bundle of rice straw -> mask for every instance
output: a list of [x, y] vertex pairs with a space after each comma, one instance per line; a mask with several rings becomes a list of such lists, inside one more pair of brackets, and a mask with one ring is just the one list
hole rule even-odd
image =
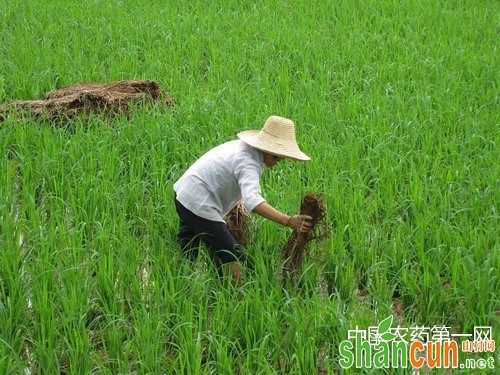
[[290, 236], [287, 243], [282, 250], [282, 259], [284, 265], [282, 275], [282, 283], [285, 284], [287, 280], [291, 280], [300, 269], [304, 255], [308, 250], [308, 245], [310, 241], [327, 237], [328, 233], [326, 223], [326, 207], [320, 194], [314, 193], [307, 193], [301, 202], [300, 215], [307, 215], [311, 216], [313, 225], [310, 231], [303, 233], [298, 232], [294, 230]]
[[243, 204], [240, 202], [227, 214], [226, 219], [228, 229], [237, 243], [245, 247], [249, 245], [251, 241], [251, 237], [247, 222], [250, 217], [250, 214]]

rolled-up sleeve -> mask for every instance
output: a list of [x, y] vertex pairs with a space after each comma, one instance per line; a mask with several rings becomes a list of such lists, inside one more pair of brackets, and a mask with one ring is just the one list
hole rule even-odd
[[261, 195], [260, 178], [262, 170], [259, 166], [247, 160], [246, 163], [240, 163], [235, 170], [235, 177], [241, 190], [242, 202], [249, 212], [266, 200]]

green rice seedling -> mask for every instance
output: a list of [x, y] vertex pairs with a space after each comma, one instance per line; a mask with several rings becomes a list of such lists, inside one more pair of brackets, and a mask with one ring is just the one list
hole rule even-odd
[[64, 370], [70, 373], [79, 371], [88, 372], [92, 371], [93, 364], [88, 355], [91, 351], [92, 345], [87, 323], [87, 319], [89, 312], [89, 307], [88, 302], [91, 297], [92, 286], [88, 270], [83, 261], [80, 266], [76, 265], [65, 270], [61, 276], [61, 286], [62, 290], [61, 305], [61, 333], [64, 338], [62, 348], [61, 367], [64, 366]]
[[35, 275], [31, 283], [32, 293], [31, 299], [33, 313], [32, 324], [32, 334], [30, 335], [31, 351], [35, 360], [34, 371], [53, 372], [59, 370], [59, 356], [61, 352], [59, 346], [60, 328], [57, 320], [59, 300], [59, 295], [57, 287], [57, 279], [55, 261], [55, 257], [51, 256], [52, 251], [47, 244], [46, 240], [42, 236], [36, 244], [38, 250], [37, 259], [33, 269]]
[[[24, 241], [25, 230], [23, 225], [14, 220], [16, 203], [10, 198], [10, 194], [1, 194], [3, 198], [0, 209], [1, 232], [0, 239], [0, 262], [2, 266], [0, 270], [0, 333], [0, 357], [0, 371], [7, 373], [21, 370], [26, 363], [25, 340], [28, 330], [27, 321], [28, 317], [27, 304], [28, 306], [27, 294], [26, 277], [21, 254]], [[2, 186], [9, 186], [15, 171], [6, 159], [2, 159], [5, 173], [1, 177], [8, 183]]]

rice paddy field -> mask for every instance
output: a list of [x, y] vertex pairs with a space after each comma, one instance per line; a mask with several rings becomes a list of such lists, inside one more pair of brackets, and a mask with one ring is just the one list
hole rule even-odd
[[[130, 116], [93, 116], [74, 119], [62, 125], [25, 116], [10, 115], [0, 125], [0, 374], [223, 374], [494, 373], [495, 369], [394, 368], [341, 368], [339, 345], [355, 327], [366, 329], [393, 315], [393, 326], [445, 327], [450, 334], [470, 334], [478, 326], [492, 326], [493, 338], [499, 338], [499, 178], [498, 43], [499, 3], [494, 0], [428, 0], [206, 1], [2, 0], [0, 7], [0, 103], [41, 98], [47, 92], [80, 82], [107, 82], [129, 79], [155, 80], [174, 97], [177, 106], [168, 109], [159, 103], [134, 106]], [[271, 114], [294, 119], [300, 146], [313, 160], [306, 164], [284, 161], [264, 173], [260, 184], [266, 201], [287, 214], [296, 214], [306, 191], [321, 193], [327, 208], [328, 238], [311, 244], [297, 284], [281, 287], [281, 250], [291, 231], [254, 215], [250, 227], [254, 237], [247, 251], [255, 269], [246, 271], [243, 286], [236, 288], [219, 279], [203, 255], [194, 265], [181, 258], [175, 239], [178, 221], [173, 202], [173, 184], [202, 153], [248, 129], [260, 129]], [[460, 364], [467, 358], [498, 361], [498, 351], [474, 353], [460, 352]]]

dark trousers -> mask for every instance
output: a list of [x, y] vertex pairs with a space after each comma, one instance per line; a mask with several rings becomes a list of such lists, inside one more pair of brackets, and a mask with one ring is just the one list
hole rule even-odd
[[198, 216], [186, 208], [175, 198], [175, 207], [180, 219], [179, 232], [176, 239], [181, 247], [184, 256], [192, 260], [196, 259], [198, 255], [199, 247], [202, 241], [206, 245], [211, 256], [217, 266], [227, 263], [237, 261], [243, 262], [245, 258], [243, 247], [236, 242], [227, 228], [226, 223], [208, 220]]

